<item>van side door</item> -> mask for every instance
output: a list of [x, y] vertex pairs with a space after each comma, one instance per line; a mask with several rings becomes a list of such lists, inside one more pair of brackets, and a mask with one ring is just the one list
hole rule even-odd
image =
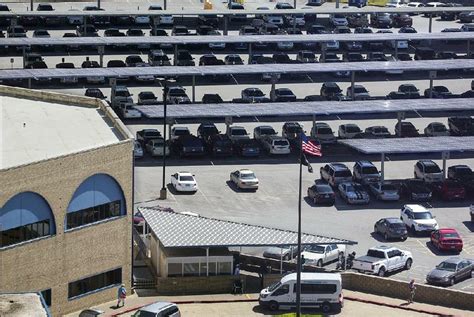
[[277, 301], [280, 306], [285, 305], [290, 305], [290, 304], [295, 302], [295, 297], [290, 295], [291, 294], [290, 289], [290, 285], [288, 284], [283, 284], [276, 290], [271, 295], [273, 300]]

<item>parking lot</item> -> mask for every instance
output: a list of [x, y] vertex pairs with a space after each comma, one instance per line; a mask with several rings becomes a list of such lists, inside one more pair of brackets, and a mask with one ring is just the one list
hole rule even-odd
[[[167, 201], [158, 200], [162, 177], [162, 159], [148, 156], [136, 161], [135, 174], [135, 207], [158, 204], [172, 207], [177, 211], [190, 211], [203, 216], [291, 230], [296, 230], [298, 195], [298, 163], [296, 155], [270, 156], [265, 154], [258, 158], [246, 159], [234, 156], [229, 158], [212, 158], [208, 156], [194, 159], [169, 158], [166, 174], [167, 184], [171, 174], [180, 171], [189, 171], [196, 175], [200, 190], [194, 195], [177, 194], [170, 186]], [[373, 234], [373, 224], [383, 217], [399, 217], [401, 207], [407, 202], [380, 202], [372, 198], [369, 205], [355, 206], [346, 204], [337, 194], [335, 206], [323, 207], [313, 205], [306, 197], [306, 190], [319, 176], [319, 169], [327, 162], [344, 162], [351, 170], [355, 160], [370, 159], [380, 168], [379, 156], [362, 155], [340, 145], [323, 148], [323, 158], [310, 158], [314, 173], [303, 173], [303, 183], [302, 226], [303, 232], [353, 240], [359, 243], [352, 248], [361, 256], [370, 247], [383, 244], [395, 245], [414, 254], [414, 263], [411, 270], [394, 273], [391, 277], [407, 281], [413, 278], [419, 283], [424, 283], [426, 274], [444, 259], [454, 255], [438, 252], [429, 242], [429, 237], [410, 236], [406, 241], [384, 241], [380, 236]], [[469, 217], [469, 206], [474, 203], [474, 197], [468, 197], [462, 201], [446, 202], [436, 199], [423, 205], [432, 211], [441, 227], [456, 228], [465, 243], [461, 256], [474, 259], [474, 226]], [[411, 83], [420, 89], [421, 95], [429, 85], [428, 74], [415, 72], [401, 75], [373, 74], [357, 74], [356, 82], [365, 86], [373, 97], [384, 97], [403, 83]], [[195, 100], [200, 101], [205, 93], [218, 93], [226, 102], [239, 97], [241, 90], [250, 87], [258, 87], [269, 97], [270, 83], [262, 83], [259, 76], [234, 76], [225, 84], [199, 79], [195, 91]], [[290, 88], [300, 100], [309, 95], [319, 94], [322, 82], [336, 79], [344, 93], [350, 85], [350, 79], [313, 74], [294, 80], [283, 80], [275, 86]], [[386, 156], [384, 179], [398, 181], [413, 177], [413, 166], [418, 159], [429, 158], [441, 165], [440, 154]], [[385, 125], [393, 135], [397, 115], [388, 115], [382, 119], [368, 116], [355, 118], [317, 117], [317, 121], [326, 121], [336, 132], [340, 124], [356, 123], [363, 129], [375, 125]], [[260, 182], [258, 192], [242, 192], [229, 182], [229, 173], [242, 168], [248, 168], [255, 172]], [[87, 57], [98, 61], [98, 56], [91, 51], [78, 52], [45, 52], [45, 61], [50, 69], [62, 61], [71, 62], [78, 68]], [[447, 74], [451, 79], [440, 78], [435, 80], [435, 84], [444, 85], [453, 93], [460, 94], [471, 89], [472, 71], [466, 70]], [[89, 87], [99, 87], [109, 98], [111, 94], [109, 85], [91, 85], [81, 83], [77, 85], [61, 86], [54, 84], [38, 87], [42, 89], [80, 95]], [[438, 121], [447, 124], [447, 118], [453, 114], [446, 112], [436, 118], [419, 114], [408, 119], [421, 131], [431, 122]], [[153, 91], [161, 101], [162, 83], [156, 82], [144, 85], [130, 82], [129, 89], [135, 99], [140, 91]], [[249, 122], [240, 122], [251, 134], [254, 127], [263, 124], [271, 124], [279, 134], [285, 118], [273, 118], [267, 122], [258, 117]], [[465, 164], [474, 168], [473, 153], [451, 154], [448, 165]], [[155, 121], [125, 122], [133, 134], [144, 128], [157, 128], [162, 131], [162, 126]], [[12, 62], [9, 55], [0, 57], [0, 69], [22, 68], [22, 59], [17, 53]], [[200, 48], [192, 52], [195, 62], [203, 53], [214, 53], [219, 59], [234, 51], [228, 47], [225, 52]], [[413, 16], [413, 27], [419, 32], [428, 32], [428, 19], [421, 16]], [[460, 28], [459, 22], [435, 20], [433, 24], [433, 33], [448, 27]], [[474, 281], [470, 278], [451, 287], [460, 290], [474, 292]], [[110, 53], [104, 57], [104, 64], [111, 60], [124, 60], [129, 54], [123, 51]], [[456, 51], [466, 55], [465, 44], [455, 44], [436, 48]], [[54, 4], [58, 9], [74, 7], [81, 9], [85, 4], [68, 3], [64, 4]], [[192, 90], [190, 79], [181, 79], [177, 84], [182, 84], [190, 96]], [[191, 119], [192, 123], [183, 124], [195, 135], [199, 120]], [[302, 122], [308, 134], [312, 124], [309, 118], [303, 118]], [[51, 37], [61, 37], [65, 30], [50, 30]], [[246, 253], [261, 255], [263, 249], [244, 249]], [[190, 6], [183, 9], [200, 8], [202, 4], [189, 0]], [[114, 7], [118, 4], [112, 1], [103, 3], [104, 8]], [[147, 61], [147, 49], [132, 54], [138, 54]], [[261, 5], [261, 1], [248, 2], [251, 8]], [[193, 311], [199, 307], [186, 306], [182, 312]], [[247, 64], [247, 51], [238, 52]], [[123, 9], [138, 6], [132, 0]], [[269, 56], [273, 53], [272, 48], [260, 52]], [[219, 120], [218, 128], [224, 133], [225, 125]], [[287, 52], [295, 60], [297, 49]], [[175, 2], [169, 1], [170, 8], [180, 8]], [[26, 4], [9, 4], [12, 9]], [[253, 310], [253, 304], [249, 304], [247, 311]], [[229, 34], [239, 34], [234, 28]], [[394, 50], [384, 49], [388, 55]], [[342, 57], [343, 50], [336, 52]], [[223, 3], [215, 2], [217, 8]], [[216, 311], [221, 311], [219, 306], [215, 306]], [[413, 55], [412, 46], [408, 51]]]

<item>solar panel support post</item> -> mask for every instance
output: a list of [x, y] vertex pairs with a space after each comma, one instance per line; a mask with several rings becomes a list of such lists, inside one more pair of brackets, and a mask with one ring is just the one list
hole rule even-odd
[[432, 33], [432, 19], [433, 15], [431, 12], [429, 15], [429, 23], [428, 32], [431, 33]]
[[471, 52], [471, 41], [469, 40], [467, 40], [467, 57], [470, 58]]
[[399, 41], [397, 40], [395, 40], [395, 58], [398, 59], [398, 47]]
[[296, 9], [297, 5], [297, 0], [294, 0], [294, 7], [293, 5], [294, 9]]
[[206, 250], [206, 276], [209, 276], [209, 247], [207, 247]]
[[340, 0], [336, 0], [336, 6], [334, 7], [339, 8], [340, 6]]
[[225, 15], [224, 18], [223, 33], [223, 35], [228, 35], [228, 19], [229, 21], [228, 15]]
[[34, 7], [34, 1], [32, 0], [30, 0], [30, 11], [34, 11], [33, 5]]
[[401, 128], [402, 120], [406, 119], [405, 118], [405, 113], [403, 112], [397, 112], [397, 124], [399, 128], [397, 133], [398, 137], [401, 137]]
[[195, 103], [195, 87], [196, 89], [195, 75], [193, 75], [192, 78], [192, 102]]
[[320, 61], [322, 58], [322, 62], [325, 62], [326, 52], [327, 47], [327, 43], [326, 42], [322, 42], [321, 45], [321, 54]]
[[316, 121], [316, 114], [313, 114], [312, 117], [312, 129], [315, 125]]
[[103, 67], [103, 59], [105, 51], [105, 47], [103, 46], [98, 46], [99, 60], [100, 67]]
[[[293, 17], [293, 34], [295, 34], [296, 30], [296, 17], [295, 15], [291, 16]], [[295, 9], [296, 7], [296, 0], [295, 1]]]
[[173, 44], [174, 48], [174, 54], [173, 65], [176, 66], [177, 64], [178, 49], [178, 45], [177, 44]]
[[385, 157], [385, 153], [381, 153], [381, 180], [383, 183], [384, 179], [384, 167]]
[[443, 180], [447, 179], [446, 178], [446, 162], [450, 157], [450, 152], [446, 151], [443, 151], [442, 154], [442, 166], [443, 176]]
[[[283, 272], [283, 248], [280, 248], [280, 274], [284, 273]], [[290, 246], [290, 255], [292, 251], [292, 250]]]
[[350, 86], [351, 94], [351, 100], [355, 100], [354, 96], [354, 92], [355, 76], [355, 71], [352, 71], [351, 74], [351, 88]]
[[164, 2], [163, 9], [166, 10], [167, 10], [167, 0], [164, 0]]
[[167, 133], [166, 129], [167, 117], [167, 97], [168, 89], [166, 80], [165, 79], [163, 86], [163, 112], [164, 110], [163, 118], [163, 136], [164, 140], [163, 149], [163, 159], [162, 180], [162, 187], [160, 191], [160, 199], [163, 200], [167, 199], [167, 190], [165, 186], [166, 168], [166, 145]]
[[97, 6], [100, 10], [101, 6], [101, 0], [97, 0]]
[[253, 56], [252, 47], [252, 43], [248, 43], [248, 50], [249, 60], [252, 60], [252, 54]]
[[26, 66], [26, 47], [24, 46], [22, 46], [22, 52], [23, 68], [27, 67]]

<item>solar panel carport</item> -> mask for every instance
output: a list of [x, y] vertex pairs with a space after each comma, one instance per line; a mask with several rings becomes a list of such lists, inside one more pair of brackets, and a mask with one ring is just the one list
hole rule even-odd
[[385, 154], [406, 154], [429, 153], [442, 153], [443, 167], [444, 178], [446, 175], [446, 159], [449, 159], [450, 152], [470, 152], [474, 151], [474, 137], [460, 137], [446, 136], [444, 137], [427, 137], [405, 138], [393, 138], [371, 139], [358, 139], [340, 140], [339, 142], [365, 154], [381, 154], [381, 171], [382, 181], [384, 178], [384, 168]]

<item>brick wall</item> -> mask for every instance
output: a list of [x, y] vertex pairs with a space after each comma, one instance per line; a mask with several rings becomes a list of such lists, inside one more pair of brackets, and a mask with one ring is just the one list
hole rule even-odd
[[[177, 277], [157, 278], [157, 290], [159, 295], [180, 295], [203, 294], [231, 293], [233, 284], [235, 277], [227, 275], [226, 276], [194, 277]], [[241, 276], [245, 290], [245, 277]]]
[[[46, 199], [54, 214], [56, 225], [56, 235], [51, 237], [5, 249], [0, 252], [0, 292], [12, 292], [37, 291], [52, 288], [52, 313], [55, 317], [116, 298], [116, 289], [109, 289], [92, 295], [69, 301], [67, 297], [69, 282], [122, 266], [122, 279], [129, 290], [131, 285], [131, 235], [132, 207], [132, 176], [133, 144], [131, 139], [113, 145], [5, 170], [0, 171], [0, 207], [16, 194], [25, 191], [37, 192]], [[126, 202], [127, 217], [75, 230], [65, 233], [64, 224], [66, 209], [71, 198], [77, 188], [87, 177], [99, 173], [105, 173], [115, 178], [122, 188]]]

